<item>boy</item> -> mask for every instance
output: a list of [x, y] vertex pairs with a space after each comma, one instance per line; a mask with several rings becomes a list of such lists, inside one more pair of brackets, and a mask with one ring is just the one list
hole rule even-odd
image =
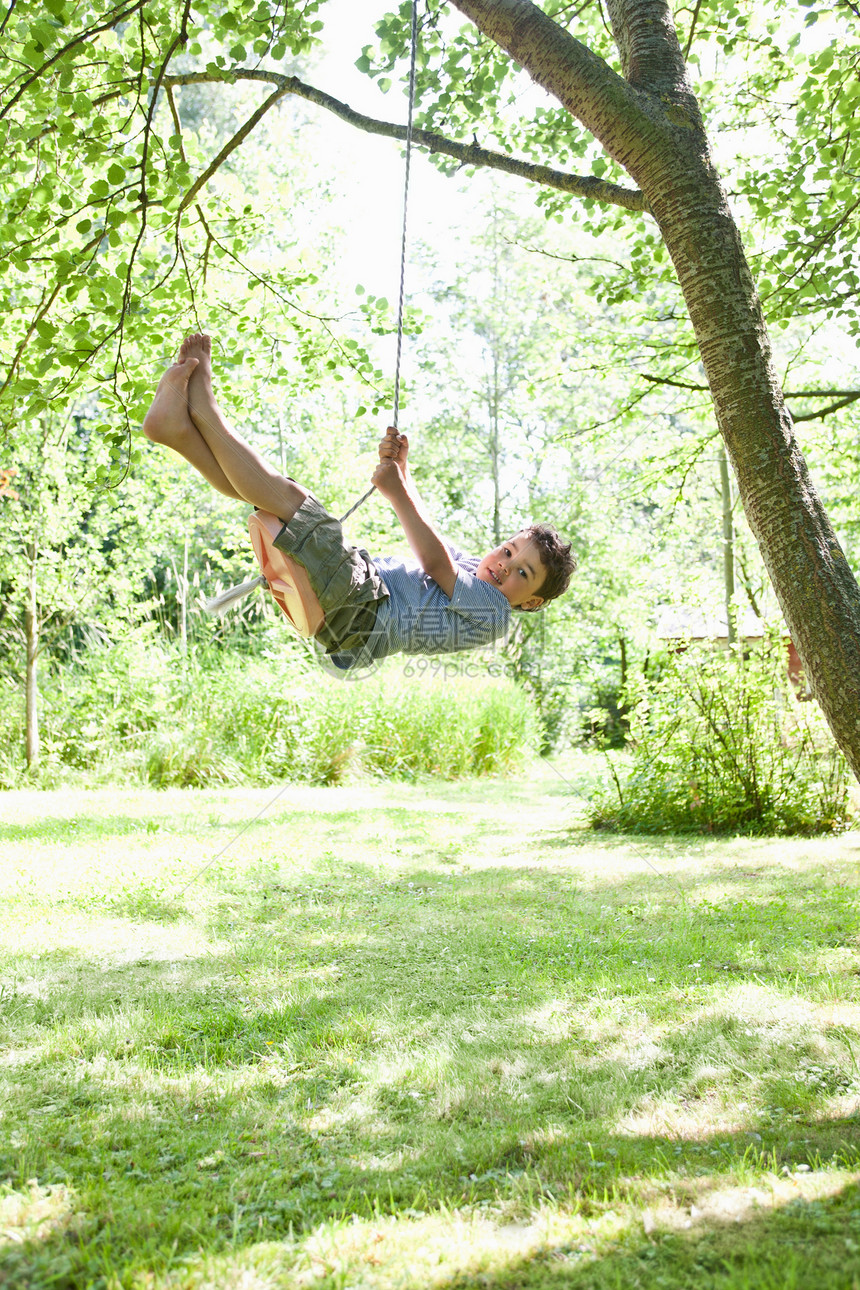
[[532, 612], [565, 591], [576, 564], [569, 547], [546, 525], [533, 525], [482, 558], [464, 556], [442, 540], [428, 516], [407, 468], [408, 439], [390, 428], [379, 446], [379, 462], [371, 481], [392, 504], [419, 566], [395, 557], [375, 557], [345, 544], [340, 525], [304, 487], [274, 471], [228, 424], [212, 393], [211, 338], [197, 333], [183, 342], [177, 362], [163, 375], [142, 427], [147, 438], [176, 450], [220, 492], [278, 516], [285, 524], [274, 544], [305, 567], [326, 619], [315, 639], [338, 669], [366, 665], [391, 653], [434, 654], [487, 645], [507, 632], [513, 607]]

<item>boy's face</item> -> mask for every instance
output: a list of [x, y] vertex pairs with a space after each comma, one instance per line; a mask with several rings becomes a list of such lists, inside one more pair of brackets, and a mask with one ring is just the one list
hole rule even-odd
[[546, 569], [540, 557], [538, 546], [521, 531], [480, 560], [476, 573], [477, 578], [497, 587], [512, 606], [528, 610], [535, 609], [544, 603], [544, 598], [535, 594], [546, 578]]

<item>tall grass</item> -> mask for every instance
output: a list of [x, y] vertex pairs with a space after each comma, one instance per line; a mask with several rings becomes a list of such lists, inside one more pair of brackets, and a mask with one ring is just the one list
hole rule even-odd
[[[76, 774], [92, 782], [132, 780], [161, 787], [256, 783], [278, 779], [331, 784], [356, 776], [414, 777], [429, 775], [445, 778], [501, 773], [516, 767], [539, 743], [538, 719], [527, 695], [504, 679], [405, 677], [393, 666], [359, 683], [343, 684], [326, 676], [300, 647], [272, 650], [263, 658], [214, 653], [184, 656], [173, 647], [139, 638], [90, 651], [85, 664], [47, 678], [43, 684], [41, 784], [57, 783]], [[0, 719], [0, 787], [14, 787], [23, 780], [23, 701], [17, 693], [4, 703]]]

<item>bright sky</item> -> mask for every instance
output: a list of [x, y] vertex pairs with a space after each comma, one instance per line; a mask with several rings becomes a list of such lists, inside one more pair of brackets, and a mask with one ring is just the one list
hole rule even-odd
[[[404, 173], [403, 146], [355, 129], [333, 117], [321, 122], [327, 149], [331, 149], [331, 174], [336, 174], [344, 202], [343, 224], [348, 236], [343, 260], [354, 263], [355, 278], [375, 293], [396, 301], [399, 279]], [[327, 26], [337, 37], [327, 40], [327, 52], [312, 77], [314, 83], [357, 110], [379, 119], [406, 124], [409, 103], [396, 82], [385, 96], [370, 79], [353, 66], [365, 44], [375, 44], [374, 25], [386, 10], [384, 0], [331, 0], [324, 10]], [[409, 237], [444, 245], [459, 222], [468, 223], [473, 205], [460, 184], [441, 176], [418, 150], [413, 150], [409, 202]]]

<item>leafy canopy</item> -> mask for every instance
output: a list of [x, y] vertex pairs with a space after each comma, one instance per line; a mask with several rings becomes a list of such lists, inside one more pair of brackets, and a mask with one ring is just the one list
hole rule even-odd
[[[308, 372], [319, 370], [318, 325], [298, 305], [306, 270], [268, 237], [263, 196], [224, 182], [225, 173], [266, 114], [297, 88], [290, 77], [328, 37], [339, 8], [326, 0], [202, 0], [180, 6], [161, 0], [17, 0], [0, 20], [0, 138], [0, 304], [6, 321], [0, 341], [0, 423], [7, 428], [95, 388], [115, 457], [121, 457], [128, 419], [138, 419], [151, 379], [150, 356], [205, 311], [229, 317], [239, 346], [278, 351], [282, 340], [295, 340]], [[854, 127], [860, 101], [858, 20], [852, 5], [708, 0], [677, 12], [679, 34], [724, 174], [737, 202], [771, 322], [836, 314], [856, 331], [860, 134]], [[441, 0], [421, 3], [418, 126], [530, 159], [620, 182], [623, 176], [590, 136], [554, 102], [533, 89], [510, 59]], [[627, 230], [630, 258], [620, 277], [604, 276], [605, 298], [635, 299], [673, 277], [650, 218], [544, 189], [538, 196], [549, 216], [573, 215], [596, 233], [609, 226]], [[214, 140], [183, 106], [183, 91], [209, 81], [227, 95], [255, 80], [264, 87], [231, 137]], [[357, 64], [385, 88], [405, 75], [411, 5], [408, 1], [380, 18]], [[616, 68], [617, 52], [598, 5], [546, 0], [543, 8]], [[375, 378], [364, 351], [334, 348], [324, 373], [347, 361], [367, 380]]]

